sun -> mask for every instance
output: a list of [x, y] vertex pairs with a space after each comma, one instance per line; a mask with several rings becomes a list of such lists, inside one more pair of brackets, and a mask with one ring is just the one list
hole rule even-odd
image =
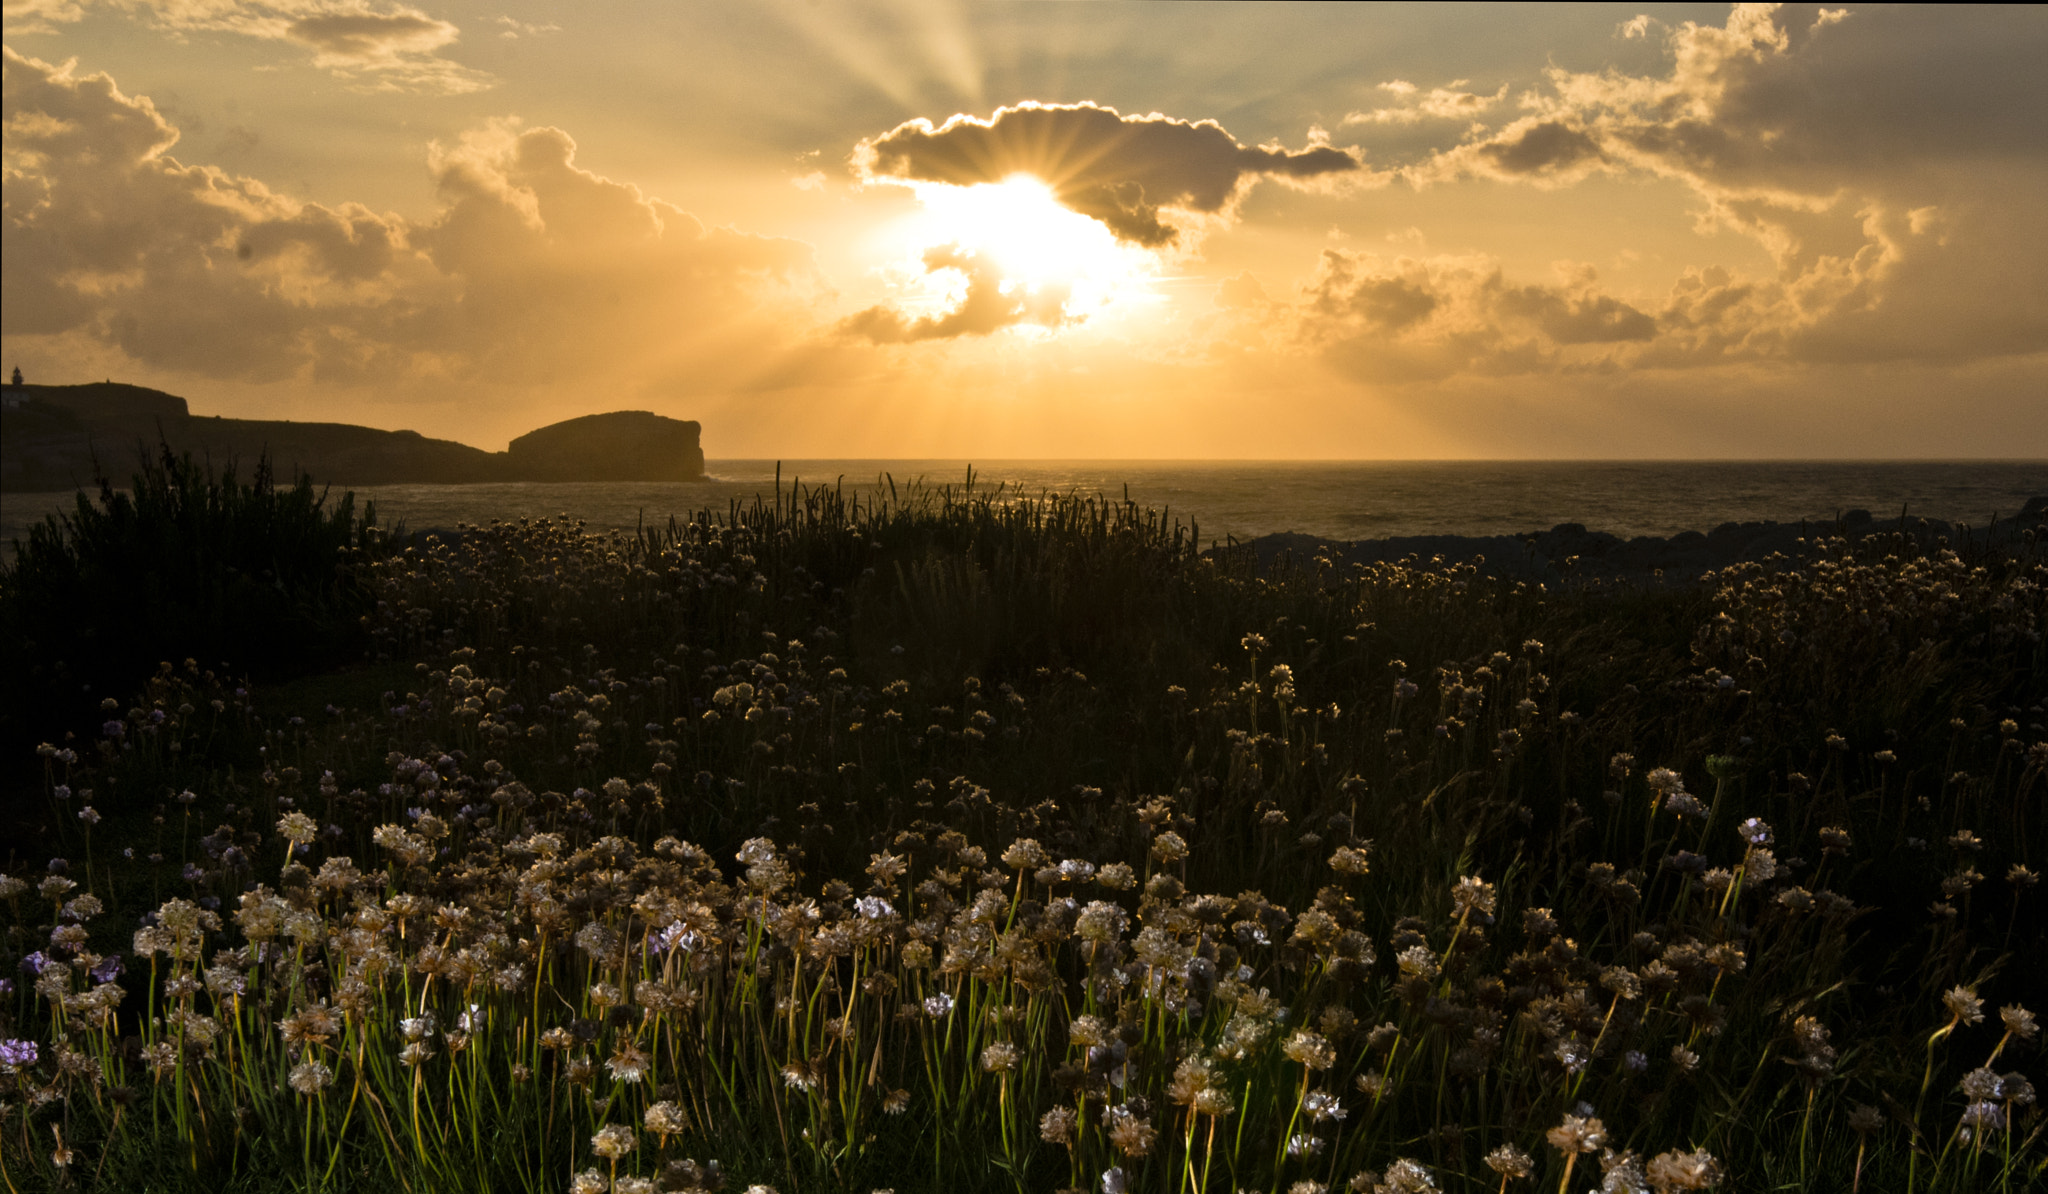
[[[997, 182], [966, 186], [921, 182], [911, 183], [922, 209], [902, 225], [896, 237], [908, 260], [920, 260], [927, 249], [952, 244], [994, 265], [1006, 292], [1018, 287], [1030, 294], [1064, 294], [1065, 313], [1079, 321], [1145, 301], [1159, 264], [1153, 252], [1120, 242], [1102, 223], [1063, 206], [1047, 183], [1029, 174], [1016, 174]], [[944, 304], [957, 297], [961, 280], [942, 270], [925, 276], [921, 285], [931, 303]]]

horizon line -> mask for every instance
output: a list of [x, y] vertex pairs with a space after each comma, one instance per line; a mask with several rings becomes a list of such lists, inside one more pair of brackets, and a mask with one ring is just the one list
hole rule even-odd
[[979, 466], [985, 464], [1330, 464], [1785, 464], [1999, 464], [2048, 466], [2048, 456], [1853, 457], [1849, 456], [1734, 456], [1712, 457], [1612, 456], [1564, 457], [1263, 457], [1033, 456], [1029, 457], [917, 456], [705, 456], [707, 469], [714, 463], [918, 463]]

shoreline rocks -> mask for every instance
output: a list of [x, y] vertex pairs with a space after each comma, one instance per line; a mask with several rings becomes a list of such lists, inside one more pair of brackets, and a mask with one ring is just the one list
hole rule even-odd
[[1392, 563], [1408, 559], [1476, 564], [1484, 574], [1514, 579], [1557, 582], [1621, 579], [1690, 583], [1707, 571], [1776, 554], [1797, 555], [1803, 539], [1840, 536], [1855, 541], [1874, 534], [1902, 534], [1920, 549], [1984, 547], [2033, 551], [2048, 543], [2048, 496], [2035, 496], [2017, 514], [1980, 528], [1915, 517], [1881, 519], [1865, 510], [1851, 510], [1839, 520], [1724, 523], [1707, 532], [1689, 531], [1666, 537], [1644, 536], [1626, 539], [1576, 523], [1563, 523], [1548, 530], [1497, 536], [1423, 535], [1346, 542], [1293, 532], [1261, 536], [1233, 549], [1251, 551], [1263, 571], [1289, 558], [1295, 566], [1310, 564], [1321, 553], [1338, 565]]

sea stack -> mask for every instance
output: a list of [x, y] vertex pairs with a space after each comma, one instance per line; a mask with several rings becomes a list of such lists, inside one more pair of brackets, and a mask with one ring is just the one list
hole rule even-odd
[[512, 470], [521, 479], [539, 481], [695, 481], [705, 475], [699, 423], [668, 418], [644, 411], [621, 411], [584, 416], [543, 427], [511, 441], [508, 453]]

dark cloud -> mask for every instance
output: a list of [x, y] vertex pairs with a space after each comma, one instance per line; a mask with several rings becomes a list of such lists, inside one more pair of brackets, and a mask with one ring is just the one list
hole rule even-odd
[[1584, 131], [1557, 121], [1542, 121], [1514, 127], [1501, 136], [1481, 145], [1478, 152], [1501, 172], [1513, 175], [1557, 174], [1600, 161], [1604, 156], [1598, 142]]
[[2048, 57], [2048, 21], [2030, 8], [1797, 10], [1774, 5], [1737, 5], [1721, 25], [1684, 22], [1667, 35], [1668, 69], [1657, 75], [1550, 70], [1547, 88], [1519, 97], [1529, 114], [1503, 127], [1482, 130], [1403, 174], [1419, 186], [1476, 176], [1559, 187], [1596, 172], [1630, 172], [1680, 181], [1703, 202], [1696, 216], [1701, 231], [1729, 230], [1754, 240], [1776, 260], [1774, 273], [1707, 286], [1700, 278], [1682, 279], [1661, 319], [1594, 307], [1528, 308], [1556, 343], [1652, 342], [1641, 362], [1663, 366], [1761, 358], [1826, 361], [1955, 360], [2048, 351], [2048, 237], [2038, 216], [2048, 200], [2048, 78], [2037, 66]]
[[1624, 86], [1573, 88], [1588, 105], [1597, 105], [1618, 133], [1639, 137], [1646, 152], [1668, 167], [1690, 170], [1725, 186], [1789, 186], [1813, 192], [1898, 181], [1908, 163], [1965, 165], [1971, 160], [2038, 158], [2048, 150], [2048, 87], [2039, 65], [2048, 58], [2048, 20], [2030, 6], [1973, 6], [1963, 11], [1911, 5], [1850, 11], [1845, 19], [1815, 25], [1792, 9], [1745, 8], [1720, 27], [1685, 24], [1670, 36], [1673, 66], [1665, 94], [1628, 94]]
[[1665, 38], [1669, 69], [1659, 76], [1550, 70], [1547, 87], [1518, 97], [1528, 116], [1477, 134], [1410, 177], [1433, 182], [1464, 172], [1525, 177], [1580, 170], [1592, 164], [1641, 168], [1685, 179], [1705, 190], [1773, 191], [1826, 196], [1845, 186], [1879, 190], [1910, 178], [1912, 165], [2038, 157], [2048, 150], [2048, 90], [2037, 64], [2048, 57], [2048, 21], [2029, 8], [1950, 10], [1910, 6], [1863, 10], [1818, 22], [1777, 5], [1738, 5], [1721, 26], [1684, 21]]
[[928, 249], [922, 259], [928, 271], [955, 269], [967, 277], [967, 292], [956, 307], [940, 315], [908, 320], [900, 311], [884, 306], [869, 307], [841, 322], [841, 331], [879, 343], [896, 343], [950, 338], [966, 335], [986, 335], [1006, 327], [1026, 323], [1053, 326], [1075, 321], [1063, 311], [1069, 293], [1065, 287], [1045, 286], [1032, 290], [1013, 284], [1007, 286], [996, 265], [954, 244]]
[[1323, 319], [1342, 322], [1353, 321], [1378, 331], [1398, 331], [1432, 315], [1440, 303], [1426, 275], [1420, 276], [1409, 270], [1408, 276], [1373, 272], [1350, 254], [1326, 251], [1317, 277], [1310, 289], [1310, 307]]
[[456, 41], [459, 32], [453, 24], [414, 12], [379, 13], [358, 12], [309, 15], [293, 21], [285, 28], [288, 36], [331, 56], [373, 63], [405, 52], [426, 53]]
[[1574, 293], [1550, 287], [1526, 286], [1502, 289], [1496, 307], [1504, 315], [1528, 320], [1559, 345], [1600, 344], [1651, 340], [1656, 334], [1656, 320], [1613, 296], [1595, 293]]
[[1029, 103], [999, 109], [987, 120], [960, 115], [937, 127], [920, 118], [858, 146], [855, 164], [865, 175], [966, 185], [998, 181], [1017, 173], [1029, 173], [1048, 184], [1064, 205], [1100, 221], [1124, 241], [1154, 247], [1174, 243], [1178, 231], [1160, 217], [1165, 208], [1212, 215], [1226, 211], [1248, 184], [1263, 176], [1303, 181], [1360, 171], [1362, 164], [1351, 152], [1323, 145], [1301, 150], [1242, 146], [1215, 121], [1188, 122], [1159, 115], [1129, 116], [1096, 104], [1050, 105]]

